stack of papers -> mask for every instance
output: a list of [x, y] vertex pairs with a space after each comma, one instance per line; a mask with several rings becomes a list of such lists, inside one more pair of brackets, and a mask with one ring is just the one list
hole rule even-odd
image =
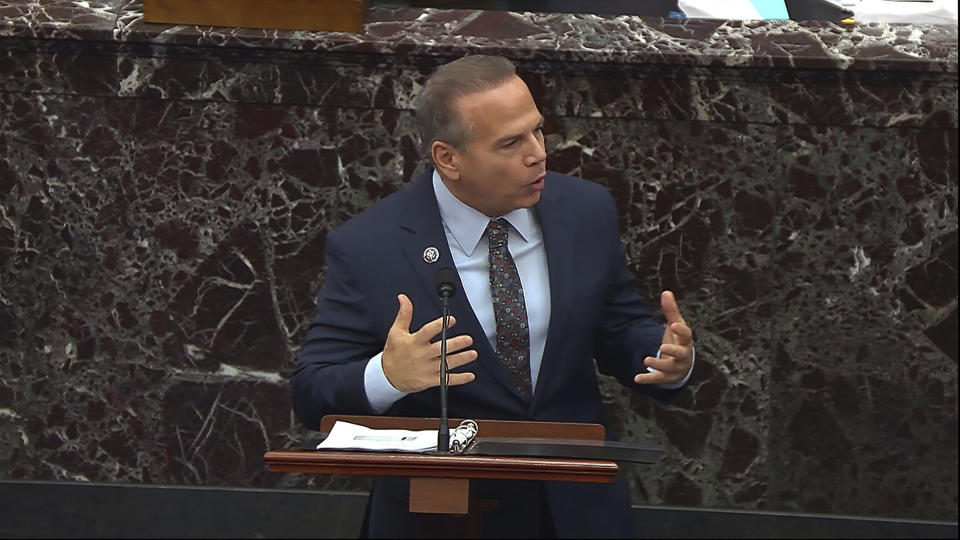
[[337, 421], [326, 438], [317, 445], [317, 450], [344, 450], [389, 451], [423, 453], [437, 450], [438, 430], [422, 430], [416, 431], [397, 429], [374, 429], [359, 425], [342, 421]]

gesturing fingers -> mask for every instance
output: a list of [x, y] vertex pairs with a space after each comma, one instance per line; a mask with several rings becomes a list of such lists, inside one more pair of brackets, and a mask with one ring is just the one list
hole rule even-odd
[[[452, 354], [447, 354], [448, 368], [453, 369], [474, 361], [477, 357], [476, 351], [471, 350], [467, 350]], [[448, 371], [447, 376], [449, 386], [455, 386], [469, 383], [475, 379], [475, 375], [469, 372], [455, 373]], [[439, 384], [440, 374], [439, 357], [433, 360], [434, 367], [431, 372], [433, 383], [428, 386], [436, 386]]]
[[684, 360], [691, 355], [691, 351], [689, 347], [683, 345], [665, 344], [660, 347], [661, 360], [667, 357], [682, 360]]
[[635, 375], [634, 382], [638, 384], [667, 384], [670, 382], [665, 374], [661, 372], [650, 372], [646, 373], [642, 373]]
[[661, 307], [666, 319], [666, 324], [658, 357], [646, 357], [643, 364], [651, 371], [644, 373], [640, 373], [635, 376], [634, 381], [639, 384], [667, 384], [671, 385], [683, 381], [689, 371], [692, 364], [693, 350], [693, 336], [692, 329], [688, 326], [680, 313], [674, 294], [670, 291], [664, 291], [661, 295]]
[[667, 325], [674, 323], [684, 323], [684, 319], [680, 313], [679, 308], [674, 295], [671, 291], [663, 291], [661, 295], [661, 308], [667, 321]]
[[[472, 336], [466, 335], [458, 335], [460, 336], [448, 337], [446, 347], [448, 358], [455, 352], [465, 349], [473, 344]], [[439, 340], [431, 344], [431, 349], [433, 353], [433, 356], [439, 358], [442, 348], [441, 342]]]
[[[399, 306], [397, 316], [388, 333], [381, 360], [383, 374], [395, 389], [405, 392], [416, 392], [439, 385], [440, 361], [442, 343], [433, 339], [442, 332], [443, 322], [442, 318], [438, 318], [411, 332], [413, 305], [405, 295], [401, 294], [398, 298]], [[448, 366], [453, 368], [461, 366], [477, 358], [476, 351], [466, 349], [474, 342], [469, 335], [449, 337], [446, 341], [448, 352]], [[474, 376], [470, 373], [450, 374], [449, 382], [454, 385], [464, 384], [473, 380]], [[455, 319], [450, 316], [448, 328], [453, 326]]]
[[413, 306], [411, 301], [403, 294], [398, 294], [398, 300], [399, 306], [396, 318], [391, 328], [391, 332], [398, 332], [409, 333], [409, 330], [413, 314]]
[[672, 339], [668, 342], [684, 346], [691, 346], [693, 340], [692, 329], [684, 323], [668, 323], [666, 330], [670, 335]]
[[[422, 342], [428, 342], [435, 337], [441, 334], [443, 327], [443, 318], [440, 317], [425, 324], [413, 334], [416, 338]], [[454, 316], [449, 316], [447, 328], [451, 328], [457, 322]]]
[[475, 379], [475, 375], [472, 373], [448, 373], [448, 386], [456, 386], [465, 384], [471, 382]]
[[644, 361], [644, 365], [650, 372], [637, 374], [633, 380], [639, 384], [673, 384], [682, 381], [690, 369], [692, 358], [692, 350], [689, 346], [669, 344], [661, 344], [659, 357], [647, 356]]
[[448, 367], [452, 369], [462, 366], [475, 360], [478, 355], [476, 351], [471, 349], [472, 350], [465, 350], [452, 354], [448, 354], [447, 359]]

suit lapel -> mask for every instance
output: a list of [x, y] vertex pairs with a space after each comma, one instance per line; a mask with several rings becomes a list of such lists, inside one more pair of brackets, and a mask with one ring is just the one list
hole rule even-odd
[[575, 242], [571, 241], [573, 234], [563, 206], [562, 194], [551, 190], [548, 177], [547, 187], [535, 209], [540, 222], [548, 264], [551, 296], [550, 319], [544, 351], [538, 375], [538, 380], [531, 405], [531, 411], [535, 408], [541, 396], [547, 391], [562, 369], [557, 363], [563, 356], [562, 352], [571, 310], [575, 309], [570, 291], [574, 290], [573, 285], [573, 263], [575, 259]]
[[[406, 230], [410, 233], [402, 247], [406, 259], [417, 276], [431, 301], [437, 312], [442, 308], [439, 297], [433, 293], [435, 286], [434, 281], [437, 270], [444, 267], [455, 267], [446, 238], [435, 197], [433, 192], [431, 179], [432, 171], [420, 176], [409, 189], [411, 198], [407, 207], [409, 211], [400, 223], [400, 227]], [[437, 251], [439, 258], [432, 263], [426, 261], [426, 252], [431, 248]], [[414, 304], [414, 312], [416, 315], [418, 306]]]

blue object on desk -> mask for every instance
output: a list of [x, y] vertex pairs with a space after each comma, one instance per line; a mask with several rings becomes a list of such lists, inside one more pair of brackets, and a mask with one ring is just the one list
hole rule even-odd
[[784, 0], [751, 0], [751, 2], [757, 10], [763, 19], [790, 19]]

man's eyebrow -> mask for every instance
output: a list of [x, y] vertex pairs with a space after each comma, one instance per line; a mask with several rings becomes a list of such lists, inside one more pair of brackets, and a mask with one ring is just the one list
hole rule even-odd
[[[513, 139], [519, 138], [523, 134], [519, 133], [514, 133], [503, 136], [499, 138], [494, 141], [494, 146], [498, 146], [507, 142]], [[545, 118], [541, 115], [537, 124], [534, 129], [541, 129], [545, 122]]]

